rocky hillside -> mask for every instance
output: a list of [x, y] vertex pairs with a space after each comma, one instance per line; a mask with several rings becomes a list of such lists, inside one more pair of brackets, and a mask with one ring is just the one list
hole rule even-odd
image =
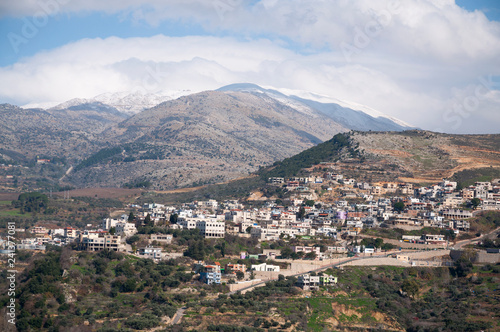
[[123, 147], [123, 153], [110, 163], [99, 163], [76, 172], [70, 177], [73, 182], [89, 185], [102, 185], [119, 186], [126, 182], [132, 182], [137, 179], [154, 181], [158, 189], [187, 186], [197, 184], [219, 182], [245, 175], [258, 169], [258, 167], [288, 157], [328, 139], [337, 133], [348, 130], [321, 113], [302, 113], [271, 98], [239, 92], [225, 92], [210, 91], [183, 97], [176, 100], [166, 102], [129, 118], [104, 134], [104, 140]]
[[114, 109], [102, 105], [98, 108], [94, 105], [81, 105], [64, 109], [51, 109], [47, 110], [37, 109], [25, 109], [9, 104], [1, 104], [0, 109], [0, 152], [4, 157], [18, 162], [34, 158], [38, 156], [49, 156], [68, 157], [72, 159], [85, 157], [94, 147], [99, 140], [99, 135], [111, 126], [124, 120], [125, 116]]
[[[0, 107], [0, 160], [28, 166], [36, 156], [53, 160], [64, 160], [53, 173], [44, 172], [43, 167], [24, 170], [19, 176], [43, 179], [46, 184], [51, 182], [60, 186], [93, 187], [114, 186], [140, 186], [147, 185], [158, 190], [221, 182], [247, 175], [261, 167], [294, 155], [329, 139], [336, 134], [354, 129], [379, 130], [400, 130], [408, 128], [404, 123], [370, 110], [353, 109], [314, 95], [310, 99], [280, 92], [276, 90], [264, 89], [252, 84], [238, 84], [223, 88], [218, 91], [207, 91], [170, 100], [130, 116], [109, 105], [97, 100], [75, 99], [49, 109], [24, 109], [6, 104]], [[120, 102], [133, 101], [138, 99], [121, 96]], [[144, 96], [141, 105], [151, 101]]]
[[356, 133], [351, 137], [368, 162], [372, 165], [378, 164], [388, 172], [394, 170], [393, 174], [399, 176], [400, 180], [421, 183], [438, 181], [452, 176], [456, 173], [468, 169], [492, 167], [500, 167], [500, 135], [450, 135], [416, 130], [414, 131], [379, 133]]

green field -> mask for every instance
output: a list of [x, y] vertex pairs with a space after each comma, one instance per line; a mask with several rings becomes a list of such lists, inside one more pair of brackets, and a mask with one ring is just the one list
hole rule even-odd
[[0, 211], [0, 217], [31, 217], [31, 213], [29, 213], [21, 214], [19, 210], [7, 210], [3, 211]]

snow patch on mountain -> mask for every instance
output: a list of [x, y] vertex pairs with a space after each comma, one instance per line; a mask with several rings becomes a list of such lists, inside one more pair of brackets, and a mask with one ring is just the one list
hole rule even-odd
[[384, 118], [388, 119], [401, 126], [406, 127], [411, 127], [413, 126], [401, 120], [387, 115], [381, 112], [367, 106], [358, 103], [337, 99], [332, 97], [309, 92], [305, 91], [298, 90], [284, 89], [281, 88], [277, 89], [269, 87], [268, 89], [274, 89], [284, 94], [289, 97], [296, 96], [300, 98], [314, 101], [325, 104], [337, 104], [342, 107], [363, 112], [375, 118]]
[[60, 103], [55, 102], [43, 103], [32, 103], [22, 106], [22, 108], [36, 108], [60, 110], [84, 104], [92, 105], [98, 103], [114, 108], [119, 111], [126, 114], [131, 115], [137, 114], [145, 109], [153, 107], [163, 102], [175, 99], [193, 93], [189, 90], [180, 90], [176, 91], [161, 91], [154, 93], [131, 92], [127, 91], [112, 93], [107, 93], [101, 94], [93, 98], [76, 98]]

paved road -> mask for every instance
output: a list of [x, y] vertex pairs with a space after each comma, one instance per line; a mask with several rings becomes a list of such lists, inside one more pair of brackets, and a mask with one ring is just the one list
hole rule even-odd
[[471, 242], [476, 242], [482, 239], [484, 239], [492, 236], [496, 236], [500, 231], [500, 226], [489, 233], [488, 233], [479, 237], [471, 239], [459, 241], [455, 243], [452, 247], [454, 249], [458, 250], [467, 245], [473, 243]]
[[69, 168], [65, 173], [59, 180], [60, 181], [62, 181], [66, 176], [70, 174], [73, 169], [73, 166], [70, 166]]
[[183, 307], [178, 309], [171, 322], [170, 321], [170, 325], [174, 325], [179, 323], [184, 313], [187, 308], [188, 307]]
[[[331, 268], [345, 264], [349, 262], [357, 260], [373, 258], [380, 257], [386, 257], [391, 255], [394, 253], [390, 253], [388, 254], [384, 254], [375, 256], [359, 257], [354, 257], [331, 264], [324, 266], [308, 271], [309, 272], [307, 273], [314, 272], [318, 272]], [[231, 295], [234, 294], [238, 292], [249, 290], [264, 284], [270, 280], [266, 280], [256, 284], [231, 292], [227, 295]], [[299, 273], [286, 276], [288, 277], [292, 277], [301, 275], [307, 272], [301, 272]], [[279, 278], [272, 278], [271, 280], [276, 280]]]

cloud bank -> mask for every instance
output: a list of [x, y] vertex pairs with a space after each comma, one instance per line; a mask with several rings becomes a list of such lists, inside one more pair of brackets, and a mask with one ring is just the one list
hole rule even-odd
[[482, 12], [468, 12], [449, 0], [396, 1], [392, 0], [328, 1], [270, 0], [255, 1], [233, 0], [197, 1], [193, 0], [165, 1], [155, 0], [137, 1], [131, 0], [89, 1], [63, 0], [24, 0], [0, 4], [0, 13], [10, 16], [29, 17], [44, 11], [50, 15], [72, 15], [97, 12], [120, 16], [126, 21], [145, 23], [154, 26], [166, 21], [184, 22], [199, 25], [212, 36], [169, 37], [165, 35], [137, 38], [84, 39], [36, 55], [0, 69], [0, 99], [18, 104], [67, 100], [76, 97], [89, 98], [105, 92], [181, 90], [201, 91], [239, 82], [249, 82], [274, 87], [309, 91], [363, 104], [425, 129], [461, 133], [494, 133], [500, 128], [499, 106], [500, 46], [500, 24], [488, 20]]

